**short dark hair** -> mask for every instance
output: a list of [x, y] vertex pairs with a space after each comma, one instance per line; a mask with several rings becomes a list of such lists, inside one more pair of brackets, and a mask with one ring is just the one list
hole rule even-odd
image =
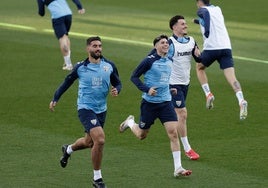
[[172, 17], [169, 22], [169, 26], [171, 30], [173, 30], [173, 26], [176, 24], [179, 19], [184, 19], [184, 17], [180, 15], [176, 15]]
[[196, 0], [198, 1], [202, 1], [205, 5], [209, 5], [210, 4], [210, 0]]
[[101, 38], [98, 36], [91, 36], [93, 37], [89, 37], [86, 41], [86, 45], [90, 45], [92, 41], [100, 41], [101, 43]]
[[153, 45], [156, 46], [154, 45], [162, 39], [164, 39], [168, 40], [168, 36], [164, 34], [162, 34], [160, 35], [153, 40]]

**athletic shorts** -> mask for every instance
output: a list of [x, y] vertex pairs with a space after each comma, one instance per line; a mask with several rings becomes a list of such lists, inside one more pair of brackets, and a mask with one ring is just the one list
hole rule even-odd
[[91, 110], [83, 109], [79, 109], [78, 112], [78, 116], [80, 120], [80, 121], [84, 127], [86, 133], [89, 133], [90, 129], [100, 126], [103, 127], [105, 122], [106, 116], [106, 111], [102, 113], [98, 114], [97, 114]]
[[172, 94], [172, 102], [174, 107], [177, 108], [182, 108], [186, 107], [186, 99], [188, 91], [189, 85], [170, 85], [170, 88], [175, 88], [177, 90], [177, 94]]
[[150, 103], [143, 99], [141, 103], [141, 107], [140, 108], [141, 112], [139, 126], [142, 129], [149, 129], [156, 119], [158, 118], [161, 122], [162, 124], [166, 123], [164, 122], [177, 121], [177, 116], [173, 105], [171, 101], [167, 101], [162, 103]]
[[223, 69], [229, 68], [234, 66], [233, 57], [232, 58], [232, 53], [231, 49], [222, 49], [220, 50], [204, 50], [201, 54], [201, 62], [204, 66], [209, 67], [213, 62], [217, 60], [220, 65], [220, 68]]
[[64, 34], [68, 35], [68, 33], [70, 30], [72, 22], [72, 15], [66, 15], [68, 16], [64, 16], [56, 19], [52, 19], [52, 24], [54, 31], [55, 34], [58, 39], [60, 39]]

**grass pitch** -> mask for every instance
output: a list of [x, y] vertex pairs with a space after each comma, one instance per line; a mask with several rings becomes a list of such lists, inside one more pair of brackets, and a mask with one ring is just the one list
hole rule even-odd
[[[84, 15], [79, 15], [74, 11], [72, 31], [70, 35], [72, 46], [72, 62], [83, 60], [86, 56], [85, 39], [91, 35], [99, 35], [103, 37], [103, 54], [117, 64], [123, 84], [123, 90], [118, 98], [109, 97], [109, 109], [105, 127], [106, 139], [102, 171], [107, 186], [117, 188], [125, 187], [134, 188], [190, 187], [259, 188], [268, 186], [267, 153], [268, 134], [267, 127], [267, 117], [268, 101], [266, 95], [268, 88], [267, 64], [268, 32], [266, 8], [267, 1], [259, 0], [257, 5], [244, 1], [213, 1], [222, 7], [232, 42], [237, 77], [241, 83], [245, 96], [249, 103], [249, 117], [244, 121], [239, 121], [239, 110], [235, 96], [216, 63], [208, 71], [211, 88], [216, 97], [214, 110], [209, 111], [205, 109], [205, 99], [193, 69], [187, 105], [189, 115], [188, 120], [188, 134], [191, 145], [201, 156], [199, 161], [190, 161], [182, 154], [182, 165], [193, 170], [192, 177], [177, 179], [173, 178], [173, 164], [167, 136], [161, 124], [157, 121], [146, 140], [138, 141], [129, 131], [120, 135], [117, 129], [119, 125], [130, 113], [138, 117], [141, 94], [129, 80], [132, 71], [151, 48], [150, 44], [155, 36], [161, 33], [170, 34], [168, 19], [175, 14], [182, 14], [187, 18], [189, 35], [194, 36], [200, 46], [202, 42], [198, 27], [190, 22], [195, 16], [196, 9], [195, 2], [170, 0], [165, 2], [158, 0], [141, 1], [105, 0], [94, 1], [81, 0], [88, 12]], [[0, 99], [1, 103], [0, 114], [0, 146], [1, 152], [0, 187], [51, 187], [91, 187], [92, 168], [88, 151], [80, 151], [73, 154], [67, 168], [62, 169], [59, 164], [61, 144], [71, 143], [77, 138], [83, 135], [83, 130], [77, 117], [76, 106], [76, 83], [62, 97], [54, 114], [48, 110], [48, 105], [55, 90], [68, 72], [61, 71], [62, 59], [56, 39], [51, 31], [51, 25], [49, 13], [43, 19], [37, 15], [37, 6], [35, 1], [19, 1], [11, 0], [0, 5], [0, 60], [1, 64]], [[6, 25], [6, 23], [35, 28], [31, 30]], [[69, 2], [73, 10], [76, 8]]]

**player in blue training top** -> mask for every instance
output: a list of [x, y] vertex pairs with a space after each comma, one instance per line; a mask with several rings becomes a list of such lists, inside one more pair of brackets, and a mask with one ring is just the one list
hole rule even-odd
[[194, 20], [194, 22], [200, 25], [202, 35], [203, 35], [204, 44], [203, 45], [203, 51], [201, 55], [201, 63], [197, 63], [196, 70], [199, 81], [206, 96], [206, 107], [210, 110], [213, 106], [214, 96], [210, 90], [206, 73], [205, 74], [205, 69], [211, 65], [214, 61], [218, 61], [221, 69], [222, 69], [227, 80], [236, 94], [240, 108], [240, 113], [239, 115], [241, 120], [246, 119], [247, 115], [247, 111], [248, 103], [244, 98], [241, 86], [235, 75], [234, 63], [233, 61], [231, 44], [229, 36], [224, 22], [224, 18], [220, 7], [216, 6], [210, 4], [210, 0], [197, 0], [197, 5], [198, 9], [197, 14], [199, 18]]
[[94, 170], [93, 186], [98, 187], [105, 187], [102, 179], [101, 168], [101, 164], [105, 139], [105, 135], [103, 129], [106, 117], [107, 105], [107, 96], [110, 90], [111, 96], [118, 96], [122, 86], [117, 69], [114, 63], [110, 62], [102, 56], [102, 43], [100, 37], [96, 36], [97, 37], [91, 37], [87, 39], [87, 46], [88, 58], [76, 65], [73, 70], [65, 79], [65, 80], [56, 91], [53, 99], [50, 103], [50, 109], [54, 112], [54, 108], [62, 95], [74, 82], [77, 78], [79, 80], [77, 105], [79, 118], [85, 130], [85, 136], [76, 140], [73, 144], [62, 146], [63, 155], [60, 161], [60, 163], [63, 168], [67, 166], [68, 159], [73, 151], [75, 151], [87, 148], [91, 148], [91, 158]]
[[[155, 52], [146, 57], [138, 66], [134, 71], [131, 77], [131, 81], [137, 86], [137, 88], [143, 92], [142, 96], [140, 120], [139, 124], [135, 123], [134, 116], [131, 115], [121, 124], [119, 129], [122, 134], [127, 128], [130, 128], [134, 135], [141, 140], [146, 138], [147, 135], [151, 126], [158, 117], [164, 126], [170, 140], [170, 145], [173, 156], [174, 162], [174, 176], [189, 176], [192, 172], [191, 170], [187, 170], [182, 167], [181, 161], [181, 157], [180, 146], [176, 127], [177, 123], [177, 117], [173, 106], [171, 100], [171, 95], [169, 87], [169, 80], [171, 72], [172, 66], [172, 61], [167, 57], [167, 53], [169, 48], [168, 37], [165, 35], [161, 35], [154, 39], [153, 43], [155, 48]], [[142, 82], [140, 78], [143, 74], [144, 81]]]
[[[72, 70], [73, 66], [71, 61], [71, 57], [70, 40], [68, 36], [68, 33], [70, 30], [72, 22], [72, 12], [69, 6], [66, 1], [67, 0], [37, 0], [38, 6], [38, 12], [40, 16], [44, 16], [45, 14], [45, 7], [46, 5], [49, 11], [50, 11], [52, 22], [53, 29], [56, 36], [59, 41], [60, 49], [64, 59], [63, 70]], [[84, 14], [85, 10], [79, 0], [71, 0], [74, 2], [78, 9], [78, 13], [80, 14]]]

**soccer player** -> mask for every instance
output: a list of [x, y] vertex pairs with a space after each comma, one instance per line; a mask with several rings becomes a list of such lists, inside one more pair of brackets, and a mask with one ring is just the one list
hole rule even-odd
[[199, 18], [194, 20], [194, 22], [200, 25], [202, 35], [203, 35], [204, 44], [203, 45], [203, 51], [201, 55], [201, 63], [197, 63], [196, 70], [199, 81], [206, 96], [206, 107], [210, 110], [213, 106], [213, 102], [215, 98], [210, 89], [208, 82], [207, 76], [205, 72], [205, 69], [210, 66], [213, 62], [217, 60], [220, 64], [220, 68], [222, 69], [227, 80], [236, 94], [240, 108], [240, 113], [239, 115], [241, 120], [246, 119], [248, 112], [247, 113], [248, 103], [244, 98], [241, 86], [235, 75], [234, 62], [233, 63], [231, 44], [229, 36], [224, 22], [224, 18], [220, 7], [210, 4], [210, 0], [197, 0], [197, 5], [198, 9], [197, 14]]
[[[71, 57], [70, 40], [68, 36], [68, 33], [70, 30], [72, 22], [72, 12], [69, 6], [66, 1], [67, 0], [37, 0], [38, 6], [38, 12], [40, 16], [44, 16], [45, 14], [45, 7], [46, 5], [49, 11], [50, 11], [52, 22], [53, 29], [56, 36], [59, 41], [60, 49], [64, 59], [63, 70], [69, 70], [69, 71], [73, 69], [73, 66], [71, 61]], [[78, 13], [80, 14], [84, 14], [85, 10], [79, 0], [71, 0], [74, 2], [78, 9]]]
[[178, 131], [186, 156], [193, 160], [199, 159], [199, 154], [194, 151], [191, 147], [188, 140], [187, 133], [187, 127], [186, 125], [187, 115], [186, 101], [190, 80], [191, 60], [193, 56], [197, 63], [201, 60], [197, 57], [200, 56], [200, 52], [196, 43], [193, 37], [187, 35], [187, 29], [188, 27], [186, 21], [182, 15], [176, 15], [170, 19], [169, 24], [171, 31], [172, 29], [173, 35], [169, 39], [169, 43], [170, 45], [168, 55], [173, 61], [172, 66], [172, 70], [170, 80], [170, 86], [172, 93], [172, 99], [175, 110], [178, 117]]
[[[93, 186], [99, 188], [104, 188], [105, 186], [102, 177], [101, 170], [101, 166], [103, 151], [105, 140], [105, 136], [103, 128], [106, 119], [107, 105], [107, 96], [110, 90], [110, 94], [115, 97], [118, 96], [122, 86], [117, 69], [115, 64], [106, 59], [102, 55], [102, 45], [101, 38], [97, 36], [88, 38], [86, 43], [87, 45], [88, 58], [77, 64], [69, 75], [67, 75], [64, 81], [56, 91], [54, 97], [50, 103], [49, 108], [53, 111], [62, 94], [73, 84], [76, 79], [79, 79], [77, 106], [79, 119], [85, 130], [85, 136], [76, 140], [73, 144], [63, 145], [62, 148], [63, 155], [60, 161], [61, 166], [65, 168], [68, 162], [68, 159], [73, 152], [79, 150], [89, 148], [91, 149], [91, 158], [94, 170], [93, 171], [94, 175], [93, 180]], [[111, 91], [110, 89], [111, 84]]]
[[[130, 128], [134, 135], [140, 140], [145, 139], [148, 133], [150, 128], [154, 123], [154, 122], [158, 117], [165, 128], [170, 141], [170, 145], [173, 156], [174, 162], [174, 176], [187, 176], [191, 175], [192, 171], [191, 170], [187, 170], [182, 167], [181, 160], [180, 144], [179, 143], [177, 129], [177, 117], [173, 106], [171, 100], [171, 96], [169, 86], [169, 80], [171, 72], [171, 67], [172, 61], [167, 57], [167, 53], [169, 48], [168, 37], [165, 35], [160, 35], [154, 39], [153, 43], [157, 51], [146, 57], [137, 67], [134, 71], [131, 77], [131, 81], [135, 84], [137, 88], [143, 92], [142, 97], [141, 108], [140, 106], [141, 112], [139, 124], [135, 123], [133, 114], [129, 116], [125, 121], [120, 124], [119, 130], [121, 133]], [[143, 82], [140, 78], [143, 74]]]

